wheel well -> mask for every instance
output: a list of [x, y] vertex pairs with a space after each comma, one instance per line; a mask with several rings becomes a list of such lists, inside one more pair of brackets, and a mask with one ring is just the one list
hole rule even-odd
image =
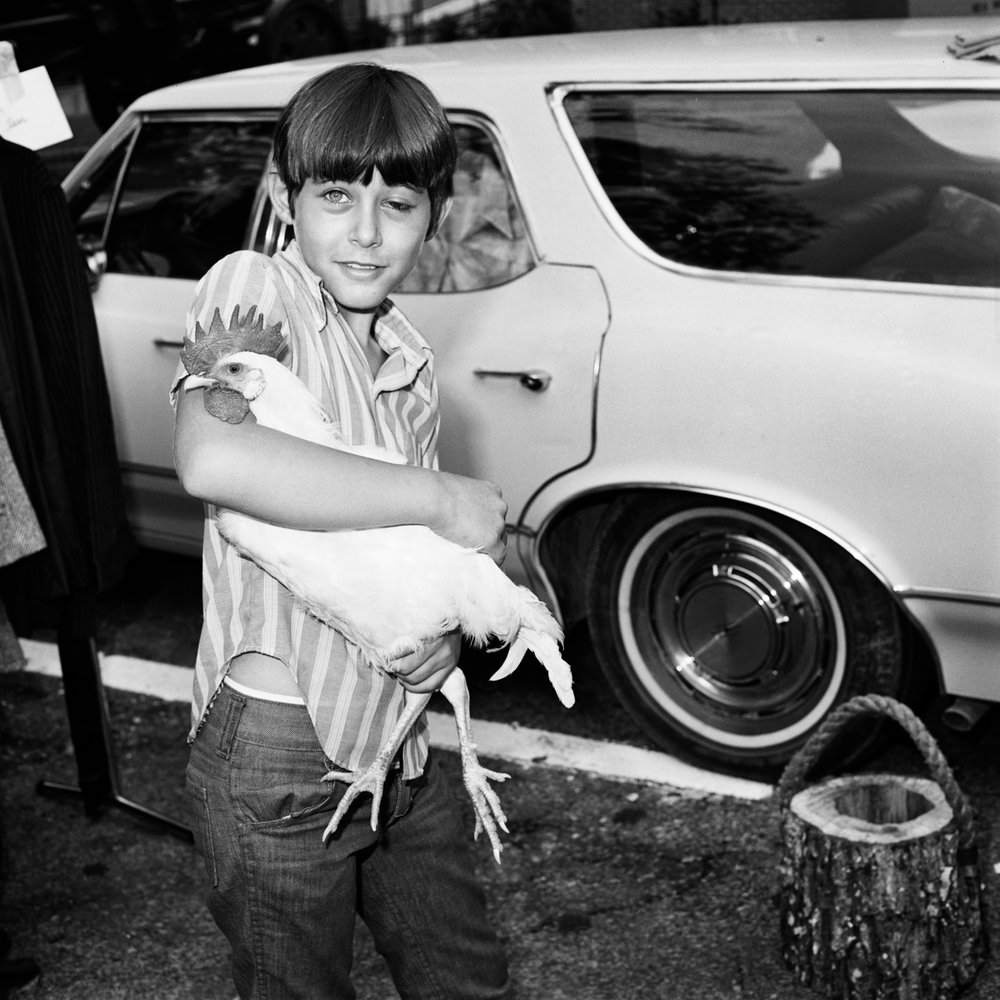
[[631, 494], [621, 491], [608, 490], [578, 497], [561, 509], [543, 531], [539, 546], [539, 558], [550, 583], [559, 600], [560, 611], [567, 630], [587, 617], [587, 584], [586, 575], [594, 540], [605, 513], [616, 499]]
[[[562, 618], [567, 630], [585, 621], [588, 615], [588, 567], [595, 542], [600, 534], [602, 521], [611, 507], [642, 498], [653, 503], [658, 496], [672, 500], [682, 491], [639, 487], [631, 489], [610, 488], [578, 497], [559, 510], [544, 528], [539, 544], [539, 558], [550, 584], [558, 599]], [[941, 689], [940, 670], [935, 654], [925, 634], [916, 626], [898, 599], [889, 591], [899, 610], [906, 643], [906, 655], [911, 664], [904, 700], [917, 709]], [[683, 491], [694, 504], [708, 499], [767, 517], [795, 534], [810, 537], [816, 546], [827, 549], [834, 547], [842, 552], [846, 558], [855, 558], [847, 549], [828, 536], [794, 518], [755, 505]], [[879, 586], [886, 587], [869, 568], [857, 563]]]

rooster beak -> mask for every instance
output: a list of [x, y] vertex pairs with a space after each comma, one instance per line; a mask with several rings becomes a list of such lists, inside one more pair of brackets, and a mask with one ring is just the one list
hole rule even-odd
[[217, 380], [204, 375], [188, 374], [184, 380], [183, 387], [186, 392], [196, 388], [208, 388], [219, 384]]

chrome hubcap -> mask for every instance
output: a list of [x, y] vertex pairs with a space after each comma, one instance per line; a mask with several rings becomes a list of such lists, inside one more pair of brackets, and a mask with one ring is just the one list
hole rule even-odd
[[619, 598], [619, 619], [631, 665], [649, 696], [669, 714], [714, 741], [749, 747], [781, 743], [810, 728], [830, 708], [844, 671], [843, 619], [826, 578], [797, 542], [760, 518], [714, 508], [685, 510], [658, 523], [643, 536], [626, 562]]

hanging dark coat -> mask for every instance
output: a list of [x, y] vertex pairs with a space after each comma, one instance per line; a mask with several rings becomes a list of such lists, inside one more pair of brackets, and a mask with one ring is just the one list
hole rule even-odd
[[12, 454], [48, 544], [45, 549], [0, 571], [0, 592], [16, 626], [24, 633], [42, 625], [66, 626], [65, 614], [84, 615], [87, 620], [72, 623], [72, 632], [93, 634], [93, 600], [84, 599], [119, 581], [135, 546], [127, 524], [108, 393], [87, 274], [63, 191], [38, 154], [0, 138], [0, 414]]

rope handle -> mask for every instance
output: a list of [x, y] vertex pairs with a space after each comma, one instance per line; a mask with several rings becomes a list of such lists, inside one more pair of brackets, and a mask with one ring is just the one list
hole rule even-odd
[[935, 782], [940, 786], [955, 818], [961, 848], [972, 848], [975, 844], [975, 828], [973, 811], [966, 797], [959, 787], [947, 762], [934, 739], [920, 720], [907, 706], [889, 697], [881, 695], [860, 695], [842, 704], [829, 715], [787, 765], [778, 784], [779, 803], [783, 811], [787, 809], [791, 800], [804, 786], [806, 777], [834, 736], [850, 721], [863, 715], [883, 715], [896, 721], [911, 738], [920, 752]]

